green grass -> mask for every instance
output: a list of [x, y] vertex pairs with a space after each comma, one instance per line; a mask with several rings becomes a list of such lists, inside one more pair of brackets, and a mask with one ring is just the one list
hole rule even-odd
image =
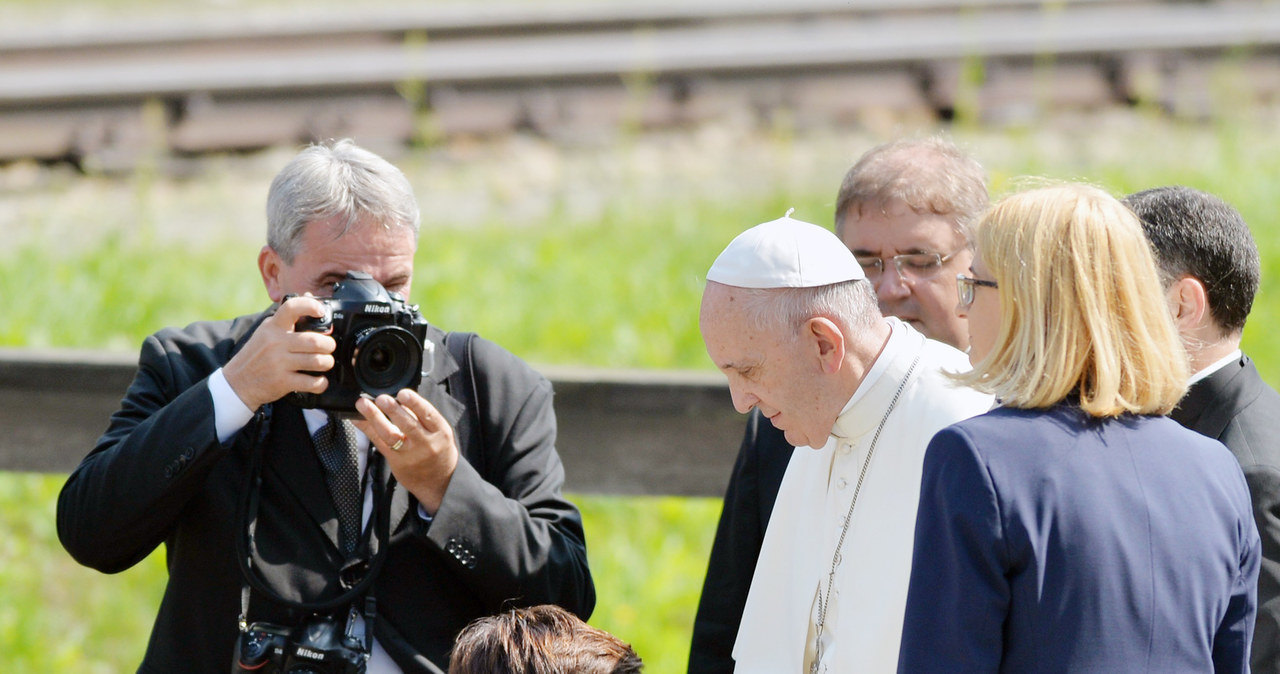
[[[152, 621], [163, 591], [165, 573], [163, 552], [159, 550], [133, 569], [110, 577], [79, 566], [62, 551], [55, 532], [54, 511], [63, 476], [7, 473], [0, 478], [0, 578], [0, 670], [7, 672], [60, 672], [88, 674], [134, 671], [143, 654]], [[633, 498], [569, 495], [582, 508], [591, 563], [598, 594], [598, 607], [592, 623], [629, 639], [653, 672], [681, 672], [688, 656], [688, 635], [710, 545], [710, 534], [720, 510], [718, 499]]]
[[0, 569], [0, 664], [6, 672], [65, 672], [102, 673], [132, 671], [140, 660], [163, 587], [164, 572], [162, 555], [154, 555], [127, 572], [109, 578], [77, 565], [61, 550], [55, 531], [54, 508], [63, 477], [26, 474], [0, 474]]
[[[703, 272], [732, 234], [796, 206], [797, 216], [828, 225], [836, 186], [849, 162], [889, 132], [743, 133], [715, 129], [642, 143], [626, 138], [616, 147], [561, 150], [524, 139], [487, 148], [434, 147], [398, 157], [423, 201], [424, 225], [412, 295], [429, 319], [448, 328], [477, 330], [534, 363], [653, 368], [709, 368], [695, 324]], [[217, 160], [192, 180], [143, 173], [130, 178], [76, 178], [56, 170], [0, 169], [0, 229], [12, 243], [0, 251], [0, 297], [4, 297], [0, 346], [105, 348], [133, 352], [144, 335], [162, 326], [255, 311], [267, 302], [253, 263], [260, 243], [261, 204], [270, 175], [290, 156], [287, 150], [245, 160]], [[1176, 182], [1216, 192], [1238, 207], [1250, 222], [1264, 257], [1264, 283], [1246, 333], [1245, 346], [1270, 382], [1280, 382], [1280, 344], [1269, 338], [1280, 324], [1280, 224], [1274, 208], [1273, 183], [1280, 174], [1280, 126], [1262, 117], [1196, 125], [1134, 115], [1064, 122], [1053, 131], [960, 129], [957, 139], [987, 165], [996, 195], [1014, 190], [1024, 174], [1087, 180], [1118, 194]], [[161, 552], [124, 574], [106, 577], [76, 566], [58, 546], [53, 528], [54, 501], [63, 476], [0, 474], [0, 671], [123, 672], [136, 668], [165, 578]], [[591, 560], [600, 600], [592, 623], [633, 642], [653, 673], [683, 672], [692, 620], [719, 505], [715, 499], [574, 497], [584, 511]]]

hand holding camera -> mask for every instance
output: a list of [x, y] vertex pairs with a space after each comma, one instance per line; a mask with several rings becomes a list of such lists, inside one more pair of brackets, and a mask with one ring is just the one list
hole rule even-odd
[[350, 271], [342, 281], [335, 283], [331, 298], [286, 295], [275, 313], [263, 321], [240, 350], [223, 369], [228, 383], [249, 409], [284, 398], [301, 407], [325, 409], [340, 416], [357, 417], [355, 401], [363, 395], [394, 394], [403, 388], [416, 388], [420, 382], [424, 365], [423, 350], [428, 323], [413, 305], [408, 305], [400, 295], [388, 291], [367, 273]]
[[243, 346], [222, 370], [230, 387], [248, 408], [255, 411], [262, 405], [278, 400], [291, 392], [322, 393], [328, 386], [328, 380], [321, 373], [334, 367], [335, 340], [328, 334], [294, 330], [300, 320], [325, 316], [325, 305], [318, 299], [306, 296], [294, 296], [281, 303], [276, 312], [262, 322]]
[[325, 377], [329, 384], [319, 392], [308, 389], [299, 389], [287, 398], [300, 407], [325, 409], [339, 416], [358, 417], [356, 402], [361, 396], [394, 395], [404, 388], [416, 388], [421, 381], [424, 363], [423, 352], [428, 324], [414, 305], [407, 304], [401, 295], [388, 291], [368, 274], [350, 270], [342, 281], [335, 283], [332, 296], [320, 300], [324, 313], [320, 316], [301, 316], [295, 324], [296, 331], [329, 333], [336, 343], [333, 368], [306, 373]]
[[[350, 417], [380, 450], [398, 481], [413, 494], [430, 514], [436, 512], [459, 459], [452, 428], [430, 403], [415, 392], [429, 363], [423, 360], [428, 322], [399, 295], [388, 291], [368, 274], [350, 270], [342, 281], [335, 284], [331, 297], [318, 299], [322, 315], [302, 312], [293, 327], [297, 334], [330, 334], [334, 343], [331, 369], [298, 373], [322, 378], [326, 385], [319, 390], [298, 388], [284, 399], [301, 407], [325, 409], [336, 415]], [[282, 309], [298, 299], [286, 296]]]

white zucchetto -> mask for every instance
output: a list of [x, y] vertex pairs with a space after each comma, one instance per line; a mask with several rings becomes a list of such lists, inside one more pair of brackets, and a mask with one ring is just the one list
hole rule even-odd
[[707, 280], [731, 286], [746, 288], [796, 288], [821, 286], [867, 278], [852, 254], [833, 232], [819, 226], [791, 218], [792, 208], [781, 218], [752, 227], [735, 237], [716, 259], [706, 275]]

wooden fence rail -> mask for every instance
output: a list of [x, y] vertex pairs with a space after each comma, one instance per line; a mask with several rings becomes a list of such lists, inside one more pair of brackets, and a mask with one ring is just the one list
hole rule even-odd
[[[714, 373], [616, 371], [569, 368], [539, 368], [553, 381], [559, 430], [558, 448], [567, 470], [567, 489], [578, 492], [641, 495], [719, 496], [723, 493], [742, 432], [744, 419], [733, 410], [723, 378]], [[69, 472], [77, 465], [103, 431], [133, 377], [136, 364], [134, 355], [81, 351], [0, 349], [0, 471]]]

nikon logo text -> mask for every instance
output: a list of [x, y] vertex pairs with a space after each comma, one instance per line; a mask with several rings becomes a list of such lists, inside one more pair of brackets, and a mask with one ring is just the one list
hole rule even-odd
[[364, 313], [379, 313], [390, 314], [392, 309], [388, 306], [377, 304], [365, 304]]
[[325, 654], [323, 653], [312, 650], [305, 647], [299, 647], [296, 651], [297, 656], [311, 659], [321, 661], [325, 660]]

